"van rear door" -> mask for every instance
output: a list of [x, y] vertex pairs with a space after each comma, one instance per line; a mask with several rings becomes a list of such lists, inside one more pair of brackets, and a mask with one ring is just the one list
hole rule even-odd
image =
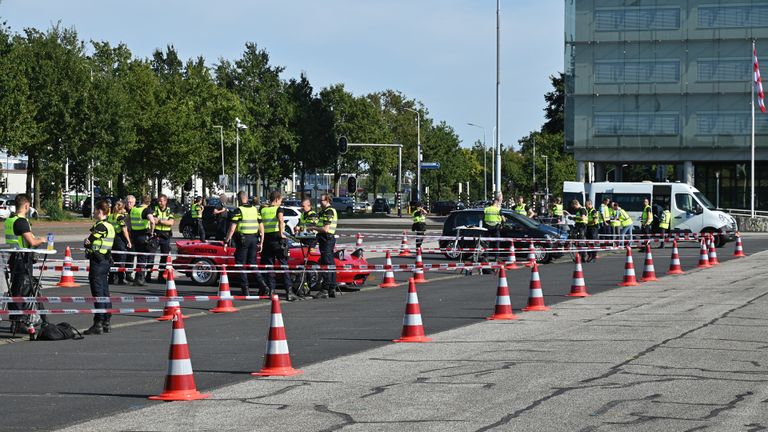
[[574, 210], [571, 205], [571, 203], [574, 199], [578, 200], [581, 205], [584, 205], [585, 201], [585, 184], [581, 182], [565, 181], [563, 187], [563, 206], [569, 213], [573, 214]]

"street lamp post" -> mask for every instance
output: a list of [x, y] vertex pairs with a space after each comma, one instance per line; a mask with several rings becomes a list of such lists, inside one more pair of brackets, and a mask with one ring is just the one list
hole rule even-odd
[[484, 200], [488, 200], [487, 187], [487, 170], [486, 159], [487, 153], [485, 128], [476, 124], [470, 123], [466, 123], [469, 125], [475, 127], [481, 128], [483, 131], [483, 174], [484, 182], [483, 180], [484, 188], [484, 194], [483, 196]]
[[497, 0], [497, 7], [496, 16], [497, 20], [496, 45], [496, 104], [495, 121], [496, 125], [495, 136], [495, 147], [496, 151], [495, 160], [495, 175], [494, 182], [496, 191], [501, 193], [501, 154], [500, 131], [500, 46], [500, 0]]
[[548, 201], [549, 197], [548, 176], [548, 156], [546, 155], [542, 155], [545, 160], [545, 197]]
[[[213, 128], [219, 128], [220, 132], [220, 139], [221, 153], [222, 173], [222, 177], [225, 176], [224, 155], [223, 134], [223, 126], [218, 125], [214, 125]], [[226, 185], [221, 185], [224, 187], [224, 191], [226, 191]]]
[[416, 192], [416, 202], [420, 201], [421, 197], [421, 166], [422, 158], [420, 138], [420, 119], [421, 115], [419, 111], [409, 108], [405, 107], [406, 110], [413, 112], [417, 115], [417, 160], [416, 181], [417, 185]]
[[239, 158], [239, 132], [241, 129], [246, 130], [247, 126], [241, 122], [240, 118], [236, 118], [236, 157], [235, 188], [235, 192], [238, 193], [239, 191], [239, 178], [240, 180], [239, 171], [239, 167], [240, 163]]

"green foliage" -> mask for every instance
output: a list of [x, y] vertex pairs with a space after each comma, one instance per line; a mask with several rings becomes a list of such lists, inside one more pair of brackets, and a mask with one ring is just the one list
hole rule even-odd
[[67, 211], [63, 210], [61, 204], [56, 200], [52, 200], [50, 199], [43, 202], [42, 207], [42, 211], [50, 220], [57, 221], [69, 220], [73, 218]]

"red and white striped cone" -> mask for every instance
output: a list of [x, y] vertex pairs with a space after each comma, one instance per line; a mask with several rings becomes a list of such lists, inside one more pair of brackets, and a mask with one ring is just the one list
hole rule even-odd
[[393, 340], [393, 342], [399, 343], [403, 342], [414, 343], [431, 342], [431, 338], [425, 337], [425, 333], [422, 321], [416, 288], [413, 278], [409, 278], [409, 287], [407, 295], [406, 307], [403, 322], [403, 327], [400, 339]]
[[504, 264], [504, 268], [508, 270], [512, 270], [521, 268], [517, 265], [516, 257], [516, 253], [515, 249], [514, 242], [511, 242], [511, 245], [509, 250], [509, 254], [505, 263]]
[[416, 257], [415, 264], [415, 268], [413, 274], [415, 283], [426, 283], [429, 281], [425, 277], [423, 266], [422, 252], [421, 247], [418, 247]]
[[741, 234], [737, 233], [735, 249], [733, 256], [735, 258], [747, 257], [745, 253], [744, 253]]
[[708, 238], [708, 242], [709, 248], [708, 257], [710, 266], [720, 265], [717, 255], [715, 242], [714, 235], [710, 235]]
[[529, 242], [529, 250], [527, 258], [527, 261], [525, 265], [527, 267], [532, 267], [537, 263], [536, 259], [535, 248], [533, 242]]
[[492, 316], [485, 318], [488, 320], [513, 320], [517, 318], [513, 311], [510, 298], [508, 284], [504, 267], [499, 268], [498, 284], [497, 289], [496, 299], [494, 312]]
[[572, 279], [572, 284], [570, 289], [570, 293], [566, 294], [566, 296], [575, 297], [585, 297], [590, 296], [587, 291], [583, 273], [583, 268], [580, 253], [576, 253], [576, 259]]
[[74, 275], [72, 269], [72, 260], [70, 248], [68, 245], [65, 250], [65, 254], [60, 280], [56, 285], [60, 287], [79, 287], [79, 284], [75, 283], [74, 279]]
[[173, 316], [172, 334], [169, 352], [169, 363], [163, 391], [160, 395], [148, 397], [152, 400], [173, 401], [184, 401], [205, 399], [211, 395], [198, 392], [196, 388], [184, 326], [183, 318], [179, 310]]
[[711, 266], [709, 263], [709, 258], [706, 243], [706, 239], [702, 238], [701, 241], [699, 262], [698, 260], [697, 268], [710, 268]]
[[621, 286], [636, 286], [640, 284], [637, 281], [635, 272], [634, 267], [632, 254], [631, 247], [627, 246], [626, 249], [626, 254], [625, 269], [623, 279], [618, 285]]
[[551, 309], [545, 305], [544, 300], [543, 293], [538, 270], [538, 264], [534, 262], [532, 269], [529, 287], [529, 294], [528, 303], [526, 307], [521, 310], [525, 311], [547, 311]]
[[251, 373], [252, 376], [291, 376], [304, 373], [292, 367], [281, 309], [278, 295], [273, 295], [271, 301], [271, 321], [267, 341], [264, 365], [260, 371]]
[[676, 238], [673, 242], [673, 246], [670, 264], [667, 274], [670, 275], [684, 274], [684, 271], [682, 269], [679, 254]]
[[392, 263], [390, 251], [386, 251], [386, 265], [390, 267], [385, 273], [382, 283], [378, 286], [381, 288], [389, 288], [398, 286], [395, 280], [393, 269], [391, 269]]
[[215, 308], [210, 309], [209, 311], [215, 313], [232, 313], [240, 310], [234, 306], [231, 297], [230, 287], [228, 277], [226, 270], [226, 265], [222, 265], [222, 272], [220, 278], [219, 288], [218, 293], [219, 299]]
[[399, 253], [398, 256], [405, 257], [410, 256], [411, 254], [408, 243], [408, 239], [406, 231], [404, 229]]
[[[165, 272], [166, 284], [166, 296], [171, 297], [176, 297], [178, 294], [175, 283], [175, 278], [173, 269], [171, 265], [171, 258], [169, 255], [168, 260], [168, 266]], [[174, 300], [175, 301], [167, 301], [165, 305], [163, 315], [157, 318], [158, 321], [165, 321], [173, 319], [177, 310], [181, 314], [181, 310], [179, 302]], [[188, 318], [187, 316], [183, 316], [183, 318]]]
[[654, 267], [653, 258], [650, 246], [650, 242], [646, 244], [645, 259], [643, 273], [641, 277], [641, 282], [653, 281], [657, 280]]
[[358, 248], [362, 247], [363, 245], [363, 236], [359, 233], [357, 233], [356, 236], [356, 240], [355, 247]]

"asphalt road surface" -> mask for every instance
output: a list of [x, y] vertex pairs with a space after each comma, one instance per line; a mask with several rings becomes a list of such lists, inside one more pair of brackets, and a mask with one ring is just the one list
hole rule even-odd
[[[117, 316], [113, 318], [113, 334], [90, 336], [81, 341], [31, 342], [10, 339], [6, 323], [0, 323], [0, 403], [7, 414], [3, 416], [2, 431], [50, 430], [110, 414], [158, 404], [145, 398], [163, 391], [171, 324], [154, 321], [154, 316]], [[375, 288], [382, 275], [378, 273], [362, 292], [348, 293], [335, 299], [283, 303], [283, 313], [294, 367], [299, 367], [385, 345], [400, 335], [406, 286], [389, 289]], [[262, 367], [265, 342], [269, 324], [269, 309], [266, 302], [241, 304], [241, 311], [234, 314], [211, 314], [206, 311], [214, 305], [203, 303], [185, 303], [186, 329], [198, 390], [209, 392], [226, 385], [254, 379], [248, 374]], [[427, 272], [430, 283], [419, 286], [419, 298], [427, 334], [480, 322], [493, 311], [497, 281], [494, 276], [465, 275]], [[584, 264], [587, 287], [592, 293], [615, 289], [623, 274], [624, 254], [605, 254], [596, 263]], [[542, 284], [547, 304], [567, 301], [573, 264], [562, 259], [552, 264], [540, 266]], [[509, 271], [508, 277], [513, 307], [518, 311], [527, 300], [530, 269]], [[154, 284], [146, 287], [112, 286], [112, 294], [164, 294], [164, 286]], [[44, 290], [44, 295], [88, 295], [87, 280], [78, 276], [82, 288], [52, 288]], [[193, 286], [180, 277], [177, 281], [180, 295], [215, 294], [216, 287], [202, 288]], [[683, 269], [695, 267], [699, 247], [689, 243], [680, 249]], [[656, 274], [661, 277], [668, 267], [671, 249], [654, 249]], [[768, 248], [768, 236], [750, 236], [745, 239], [745, 250], [748, 254]], [[53, 322], [66, 321], [85, 329], [90, 323], [89, 315], [53, 316]], [[733, 250], [733, 242], [718, 250], [720, 261], [729, 260]], [[634, 252], [634, 258], [638, 279], [642, 271], [642, 253]], [[425, 262], [446, 262], [441, 256], [425, 256]], [[404, 282], [409, 274], [396, 272], [397, 281]], [[394, 263], [411, 263], [413, 258], [395, 258]], [[379, 257], [370, 262], [383, 262]]]

